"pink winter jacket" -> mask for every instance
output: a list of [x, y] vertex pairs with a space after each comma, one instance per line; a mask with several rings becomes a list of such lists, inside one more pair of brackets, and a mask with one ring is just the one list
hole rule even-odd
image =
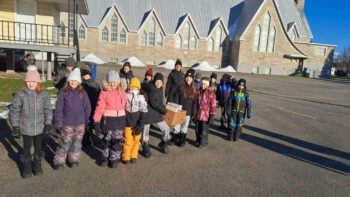
[[93, 118], [94, 122], [100, 122], [102, 116], [109, 117], [118, 117], [125, 116], [126, 100], [126, 92], [122, 90], [112, 90], [108, 87], [105, 87], [103, 92], [101, 90]]
[[214, 92], [210, 89], [204, 92], [198, 91], [198, 105], [197, 116], [196, 120], [201, 121], [208, 121], [209, 117], [210, 113], [211, 114], [215, 115], [216, 111], [216, 105], [215, 96]]

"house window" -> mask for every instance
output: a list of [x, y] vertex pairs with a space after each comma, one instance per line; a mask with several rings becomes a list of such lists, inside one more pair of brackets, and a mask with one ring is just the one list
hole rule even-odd
[[116, 15], [115, 14], [112, 16], [111, 25], [111, 42], [117, 42], [118, 23], [118, 19]]
[[113, 57], [110, 57], [109, 62], [116, 63], [117, 63], [117, 58]]
[[326, 55], [326, 48], [317, 47], [316, 49], [315, 47], [315, 55], [324, 56]]
[[108, 41], [108, 31], [107, 27], [105, 27], [102, 32], [102, 40], [104, 41]]
[[215, 45], [215, 51], [218, 52], [220, 51], [221, 39], [221, 28], [219, 27], [216, 32]]
[[141, 35], [141, 45], [146, 45], [147, 43], [147, 33], [144, 31]]
[[214, 42], [213, 38], [210, 38], [208, 42], [208, 51], [213, 51], [214, 49]]
[[294, 26], [288, 33], [289, 38], [294, 42], [297, 36], [296, 33]]
[[66, 28], [64, 24], [62, 22], [61, 24], [61, 37], [64, 37], [62, 38], [66, 37]]
[[79, 29], [79, 39], [85, 39], [85, 28], [82, 24]]
[[269, 53], [273, 53], [274, 51], [275, 46], [275, 42], [276, 30], [274, 26], [271, 30], [269, 37], [268, 46], [268, 51]]
[[258, 52], [257, 51], [259, 50], [259, 46], [260, 36], [261, 30], [260, 26], [257, 26], [255, 30], [254, 46], [254, 51]]
[[149, 45], [154, 46], [155, 44], [155, 22], [153, 18], [150, 22], [149, 27]]
[[182, 39], [181, 35], [179, 35], [176, 37], [175, 46], [176, 48], [180, 49], [182, 45]]
[[191, 39], [190, 44], [190, 49], [192, 50], [196, 50], [197, 42], [197, 40], [194, 35]]
[[267, 46], [268, 38], [270, 23], [271, 18], [269, 13], [266, 13], [264, 17], [264, 20], [262, 29], [262, 33], [260, 43], [259, 51], [262, 52], [266, 52], [267, 50]]
[[68, 17], [69, 21], [68, 19], [69, 27], [69, 37], [73, 38], [74, 37], [75, 21], [75, 17], [74, 13], [69, 13], [69, 19]]
[[189, 49], [189, 45], [190, 33], [190, 27], [188, 23], [187, 22], [184, 28], [184, 47], [185, 49]]
[[163, 46], [163, 37], [161, 33], [159, 32], [157, 39], [157, 46]]
[[122, 43], [126, 43], [126, 31], [123, 29], [125, 28], [123, 28], [120, 34], [120, 42]]

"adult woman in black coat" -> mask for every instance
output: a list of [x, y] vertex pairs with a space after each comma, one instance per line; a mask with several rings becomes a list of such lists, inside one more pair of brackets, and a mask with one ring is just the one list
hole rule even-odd
[[184, 82], [184, 74], [182, 71], [182, 63], [180, 59], [177, 59], [176, 63], [175, 64], [175, 69], [170, 72], [172, 73], [169, 74], [166, 86], [165, 93], [165, 97], [167, 98], [167, 102], [169, 102], [179, 104], [180, 100], [181, 85], [182, 86]]

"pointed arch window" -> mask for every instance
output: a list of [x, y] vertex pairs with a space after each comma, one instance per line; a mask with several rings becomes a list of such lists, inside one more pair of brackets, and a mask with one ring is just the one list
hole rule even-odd
[[288, 33], [289, 38], [294, 42], [297, 36], [294, 26]]
[[256, 53], [259, 49], [260, 38], [261, 30], [260, 26], [258, 25], [255, 30], [254, 43], [254, 48], [253, 48]]
[[160, 31], [157, 37], [157, 46], [163, 46], [163, 36]]
[[191, 39], [190, 44], [190, 49], [192, 50], [196, 50], [197, 44], [197, 40], [194, 35]]
[[213, 49], [217, 52], [221, 51], [220, 50], [221, 44], [221, 31], [222, 33], [221, 27], [219, 27], [216, 32], [215, 45], [215, 49]]
[[149, 27], [149, 45], [154, 46], [155, 44], [155, 32], [156, 28], [154, 19], [153, 18], [150, 22]]
[[102, 32], [102, 40], [104, 41], [108, 41], [108, 31], [107, 27], [104, 27], [103, 31]]
[[79, 28], [79, 39], [85, 39], [85, 28], [82, 24]]
[[210, 38], [208, 42], [208, 51], [213, 51], [214, 49], [214, 42], [213, 38]]
[[66, 37], [66, 28], [64, 24], [62, 22], [61, 24], [61, 28], [60, 32], [61, 30], [60, 34], [61, 32], [61, 37], [64, 37], [62, 38]]
[[267, 46], [269, 31], [270, 24], [271, 18], [270, 14], [267, 12], [264, 17], [263, 22], [262, 32], [261, 37], [259, 49], [260, 52], [266, 52], [267, 50]]
[[117, 42], [118, 26], [118, 19], [115, 13], [112, 17], [111, 22], [111, 42]]
[[275, 43], [276, 31], [275, 27], [273, 27], [270, 32], [268, 44], [268, 51], [269, 53], [273, 53], [275, 48]]
[[141, 35], [141, 45], [146, 45], [147, 43], [147, 34], [144, 30], [143, 33]]
[[182, 39], [181, 35], [179, 35], [176, 37], [175, 46], [177, 49], [180, 49], [182, 45]]
[[124, 28], [123, 28], [120, 34], [120, 43], [126, 43], [126, 32]]
[[187, 22], [184, 28], [184, 47], [185, 49], [189, 49], [189, 45], [190, 33], [190, 26]]

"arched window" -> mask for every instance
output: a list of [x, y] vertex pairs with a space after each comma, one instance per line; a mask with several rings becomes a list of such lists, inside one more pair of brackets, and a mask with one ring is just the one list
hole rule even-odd
[[147, 34], [144, 30], [143, 33], [141, 35], [141, 45], [146, 45], [147, 43]]
[[181, 48], [182, 44], [182, 39], [181, 35], [178, 35], [176, 38], [175, 47], [179, 49]]
[[289, 38], [294, 42], [296, 37], [297, 37], [296, 32], [294, 26], [288, 33]]
[[82, 24], [79, 28], [79, 39], [85, 39], [85, 28]]
[[259, 49], [259, 45], [260, 39], [261, 29], [259, 25], [258, 25], [255, 30], [254, 46], [253, 48], [255, 52], [256, 50], [256, 53]]
[[217, 52], [221, 51], [220, 50], [221, 45], [220, 47], [221, 44], [221, 28], [219, 27], [216, 32], [215, 45], [215, 51]]
[[150, 22], [149, 27], [149, 45], [154, 46], [155, 44], [155, 30], [156, 26], [155, 28], [155, 22], [153, 18]]
[[102, 40], [104, 41], [108, 41], [108, 31], [107, 27], [105, 27], [102, 32]]
[[163, 46], [163, 36], [160, 31], [157, 37], [157, 46]]
[[120, 34], [120, 43], [126, 43], [126, 31], [123, 29], [125, 28], [123, 28]]
[[185, 49], [189, 49], [189, 45], [190, 33], [190, 27], [188, 23], [187, 22], [184, 28], [184, 47]]
[[111, 25], [111, 42], [117, 42], [118, 26], [118, 19], [116, 15], [115, 14], [112, 16]]
[[190, 44], [190, 49], [192, 50], [196, 50], [197, 42], [197, 40], [194, 35], [191, 39]]
[[262, 33], [260, 42], [259, 51], [262, 52], [266, 52], [267, 50], [267, 45], [269, 32], [270, 22], [271, 18], [269, 13], [267, 12], [264, 17], [263, 25], [262, 29]]
[[213, 38], [209, 38], [208, 45], [208, 51], [213, 51], [214, 49], [214, 42]]
[[275, 41], [276, 31], [275, 27], [273, 27], [270, 32], [268, 44], [268, 52], [272, 53], [273, 52], [274, 52], [275, 45]]
[[61, 33], [61, 37], [63, 37], [63, 39], [66, 35], [66, 28], [64, 24], [62, 22], [61, 25], [61, 31], [60, 29]]

